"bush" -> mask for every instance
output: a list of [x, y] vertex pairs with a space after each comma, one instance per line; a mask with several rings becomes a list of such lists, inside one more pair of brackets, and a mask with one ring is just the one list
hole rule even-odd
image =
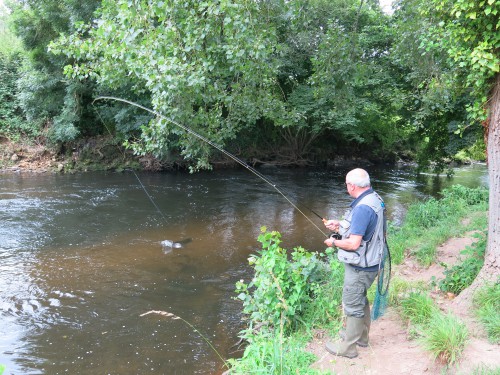
[[255, 274], [251, 282], [247, 284], [242, 280], [236, 284], [237, 298], [243, 301], [243, 313], [248, 315], [251, 321], [255, 324], [273, 327], [283, 325], [286, 329], [301, 321], [301, 317], [314, 294], [318, 289], [320, 278], [322, 266], [317, 253], [310, 253], [300, 247], [293, 250], [290, 255], [290, 261], [287, 251], [279, 246], [281, 235], [277, 232], [268, 232], [264, 226], [258, 239], [262, 244], [263, 250], [249, 258], [249, 264], [255, 268]]
[[0, 53], [0, 75], [2, 78], [0, 81], [0, 134], [12, 140], [17, 141], [22, 138], [32, 139], [39, 135], [39, 128], [31, 124], [24, 119], [23, 115], [17, 95], [17, 80], [19, 76], [19, 70], [22, 63], [22, 58], [17, 54], [8, 56]]

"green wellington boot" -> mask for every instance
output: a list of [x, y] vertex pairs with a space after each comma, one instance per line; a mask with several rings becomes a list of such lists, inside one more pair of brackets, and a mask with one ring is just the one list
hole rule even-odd
[[[370, 307], [367, 303], [364, 308], [364, 327], [363, 332], [360, 338], [356, 343], [358, 346], [363, 347], [368, 347], [369, 332], [370, 330], [371, 322], [370, 311]], [[338, 333], [342, 340], [346, 339], [345, 338], [345, 330], [344, 328]]]
[[334, 343], [328, 342], [326, 344], [326, 350], [333, 355], [342, 356], [350, 358], [354, 358], [358, 356], [357, 348], [356, 347], [356, 343], [361, 337], [363, 333], [365, 326], [364, 318], [347, 317], [346, 323], [345, 336], [343, 340], [338, 341]]
[[371, 324], [370, 307], [368, 303], [367, 303], [364, 308], [364, 328], [362, 334], [360, 338], [357, 342], [357, 345], [361, 347], [368, 347], [369, 333]]

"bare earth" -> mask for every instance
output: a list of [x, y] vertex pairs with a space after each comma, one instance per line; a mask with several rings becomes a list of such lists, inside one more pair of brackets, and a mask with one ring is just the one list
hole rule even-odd
[[[372, 323], [370, 335], [370, 344], [368, 348], [358, 348], [359, 356], [353, 359], [334, 356], [328, 353], [324, 348], [327, 337], [318, 338], [309, 344], [308, 350], [316, 355], [318, 359], [312, 367], [341, 375], [397, 375], [408, 374], [417, 375], [421, 374], [430, 375], [455, 374], [460, 375], [473, 374], [476, 369], [496, 369], [500, 374], [500, 345], [494, 345], [489, 343], [469, 304], [458, 303], [459, 297], [445, 296], [437, 290], [432, 293], [433, 297], [443, 311], [452, 313], [467, 325], [469, 332], [469, 340], [458, 364], [450, 367], [433, 358], [429, 352], [425, 351], [417, 341], [410, 338], [406, 325], [395, 310], [389, 307], [385, 315]], [[452, 265], [460, 259], [460, 252], [475, 240], [471, 234], [463, 238], [454, 238], [449, 240], [438, 249], [438, 261], [429, 268], [421, 268], [416, 261], [409, 259], [392, 272], [400, 278], [416, 281], [430, 282], [434, 276], [437, 280], [444, 278], [443, 273], [444, 269], [439, 262], [443, 262]]]

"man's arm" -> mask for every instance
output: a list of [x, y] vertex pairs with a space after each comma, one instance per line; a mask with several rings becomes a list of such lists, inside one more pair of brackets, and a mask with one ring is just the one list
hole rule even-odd
[[348, 239], [337, 240], [333, 240], [332, 243], [335, 246], [341, 249], [348, 251], [354, 251], [358, 249], [361, 244], [361, 242], [363, 237], [364, 236], [360, 235], [351, 234]]

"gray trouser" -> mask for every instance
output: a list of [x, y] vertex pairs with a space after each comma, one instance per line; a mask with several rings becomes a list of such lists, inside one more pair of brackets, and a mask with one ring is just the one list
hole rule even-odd
[[342, 301], [345, 315], [358, 318], [364, 318], [364, 306], [368, 304], [367, 291], [374, 281], [378, 273], [379, 272], [369, 272], [356, 269], [349, 264], [345, 264], [345, 270]]

